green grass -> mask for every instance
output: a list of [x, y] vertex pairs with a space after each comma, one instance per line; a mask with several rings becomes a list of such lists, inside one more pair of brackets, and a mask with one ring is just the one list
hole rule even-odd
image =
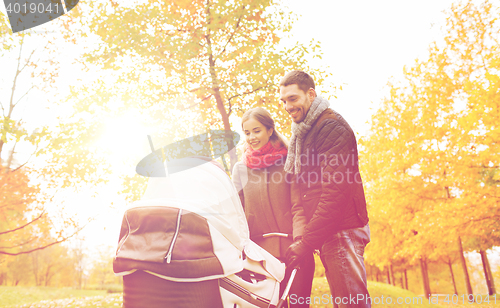
[[[116, 308], [122, 306], [122, 293], [111, 294], [107, 294], [105, 290], [77, 290], [64, 288], [62, 289], [42, 287], [4, 287], [0, 286], [0, 307], [20, 308]], [[443, 302], [444, 297], [440, 297], [439, 304], [429, 304], [429, 300], [420, 297], [409, 291], [393, 286], [384, 283], [369, 281], [368, 288], [371, 296], [374, 302], [373, 307], [381, 308], [384, 307], [399, 307], [412, 308], [423, 307], [446, 308], [470, 308], [479, 306], [482, 308], [500, 308], [500, 297], [497, 293], [497, 302], [495, 305], [493, 297], [490, 297], [490, 303], [454, 304], [451, 303], [447, 304]], [[324, 302], [323, 294], [330, 294], [327, 282], [324, 277], [318, 277], [314, 279], [311, 298], [318, 297], [316, 304], [311, 304], [311, 308], [331, 308], [333, 306]], [[399, 298], [408, 302], [413, 301], [413, 304], [397, 304], [396, 301]], [[393, 304], [387, 304], [387, 298], [392, 298]], [[485, 299], [484, 294], [481, 298]], [[323, 302], [319, 301], [323, 298]]]
[[38, 287], [0, 286], [0, 307], [18, 306], [38, 302], [44, 300], [53, 300], [70, 298], [79, 298], [93, 296], [105, 295], [107, 294], [106, 290], [79, 290], [68, 288]]
[[368, 284], [369, 293], [372, 298], [375, 307], [388, 307], [392, 306], [405, 307], [440, 307], [439, 305], [429, 304], [428, 300], [425, 297], [419, 296], [412, 292], [401, 288], [386, 284], [385, 283], [369, 281]]
[[94, 285], [86, 285], [85, 289], [88, 290], [104, 290], [108, 293], [122, 293], [123, 291], [123, 286], [120, 282], [120, 284], [114, 284]]
[[[490, 303], [476, 303], [468, 304], [470, 303], [461, 304], [462, 297], [459, 297], [461, 303], [457, 304], [449, 303], [444, 303], [445, 297], [439, 297], [439, 304], [429, 303], [429, 300], [424, 297], [419, 296], [410, 291], [380, 282], [368, 281], [368, 289], [373, 302], [373, 307], [381, 308], [390, 307], [417, 308], [417, 307], [452, 308], [478, 307], [485, 308], [500, 308], [500, 295], [497, 294], [496, 299], [496, 305], [494, 302], [494, 298], [490, 296]], [[334, 306], [330, 304], [325, 304], [325, 301], [321, 302], [323, 294], [331, 294], [325, 277], [316, 277], [314, 278], [311, 298], [318, 297], [318, 300], [316, 304], [311, 304], [311, 307], [318, 308], [330, 308]], [[486, 299], [486, 295], [482, 295], [482, 299]], [[397, 303], [398, 298], [402, 304]], [[392, 299], [392, 304], [388, 304], [388, 300], [390, 302]], [[405, 299], [408, 304], [404, 303]]]
[[[397, 287], [383, 283], [369, 281], [368, 286], [369, 292], [372, 299], [372, 306], [375, 307], [395, 307], [394, 306], [407, 308], [418, 307], [422, 308], [429, 307], [439, 308], [441, 306], [428, 304], [427, 299], [418, 296], [410, 291]], [[334, 307], [331, 303], [327, 303], [326, 300], [320, 301], [318, 300], [324, 298], [322, 294], [331, 294], [325, 277], [314, 277], [313, 286], [311, 297], [318, 297], [316, 304], [312, 304], [311, 307], [319, 308]], [[402, 304], [397, 303], [398, 298]], [[405, 298], [409, 304], [404, 303]], [[393, 304], [390, 304], [391, 300]]]
[[49, 300], [41, 301], [36, 303], [18, 306], [14, 306], [11, 308], [78, 308], [113, 308], [122, 307], [122, 294], [109, 294], [107, 295], [97, 296], [78, 298], [69, 298], [65, 299]]

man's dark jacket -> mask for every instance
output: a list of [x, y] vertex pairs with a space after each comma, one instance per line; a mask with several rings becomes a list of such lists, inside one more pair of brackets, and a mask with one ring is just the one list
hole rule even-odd
[[300, 173], [296, 175], [297, 188], [291, 192], [296, 195], [292, 197], [292, 210], [294, 217], [294, 223], [308, 222], [302, 235], [304, 242], [314, 248], [320, 248], [327, 239], [340, 230], [362, 227], [368, 223], [368, 218], [363, 187], [359, 171], [357, 145], [355, 136], [350, 126], [340, 115], [331, 109], [327, 109], [317, 119], [304, 139], [302, 148]]

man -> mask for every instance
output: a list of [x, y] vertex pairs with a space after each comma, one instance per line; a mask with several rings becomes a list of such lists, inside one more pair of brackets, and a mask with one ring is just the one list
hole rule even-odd
[[320, 254], [332, 295], [332, 299], [339, 307], [372, 307], [367, 288], [363, 254], [365, 246], [370, 240], [370, 234], [364, 192], [358, 166], [358, 158], [356, 138], [350, 126], [339, 114], [329, 108], [329, 102], [316, 94], [314, 81], [307, 73], [300, 71], [292, 71], [285, 76], [280, 84], [280, 98], [286, 110], [292, 118], [292, 132], [285, 171], [295, 174], [298, 189], [293, 193], [300, 194], [295, 200], [300, 200], [291, 206], [295, 222], [305, 221], [307, 223], [301, 235], [296, 236], [293, 243], [288, 249], [286, 255], [290, 267], [298, 266], [303, 257], [315, 249], [320, 249]]

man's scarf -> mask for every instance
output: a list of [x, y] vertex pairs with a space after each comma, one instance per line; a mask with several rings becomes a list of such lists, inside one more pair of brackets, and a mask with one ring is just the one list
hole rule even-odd
[[330, 103], [325, 99], [319, 96], [317, 96], [312, 103], [310, 107], [304, 120], [299, 123], [293, 122], [291, 127], [292, 129], [292, 135], [289, 146], [287, 159], [284, 168], [284, 170], [288, 173], [296, 174], [300, 172], [300, 156], [302, 152], [302, 147], [304, 138], [310, 130], [312, 125], [320, 115], [324, 111], [330, 106]]
[[249, 145], [244, 154], [243, 161], [248, 168], [255, 169], [266, 168], [275, 164], [278, 160], [283, 159], [287, 154], [287, 149], [282, 144], [276, 149], [270, 141], [265, 145], [257, 150], [253, 150]]

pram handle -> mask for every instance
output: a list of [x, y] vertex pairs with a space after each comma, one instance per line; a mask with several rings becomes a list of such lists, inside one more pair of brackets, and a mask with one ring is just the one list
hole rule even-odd
[[254, 236], [258, 238], [260, 237], [265, 238], [277, 236], [276, 237], [292, 238], [292, 236], [293, 235], [284, 233], [276, 232], [271, 232], [273, 233], [269, 233], [263, 234], [259, 236]]
[[276, 308], [282, 308], [285, 302], [289, 292], [294, 279], [298, 269], [300, 268], [296, 267], [292, 270], [288, 283], [280, 299]]

